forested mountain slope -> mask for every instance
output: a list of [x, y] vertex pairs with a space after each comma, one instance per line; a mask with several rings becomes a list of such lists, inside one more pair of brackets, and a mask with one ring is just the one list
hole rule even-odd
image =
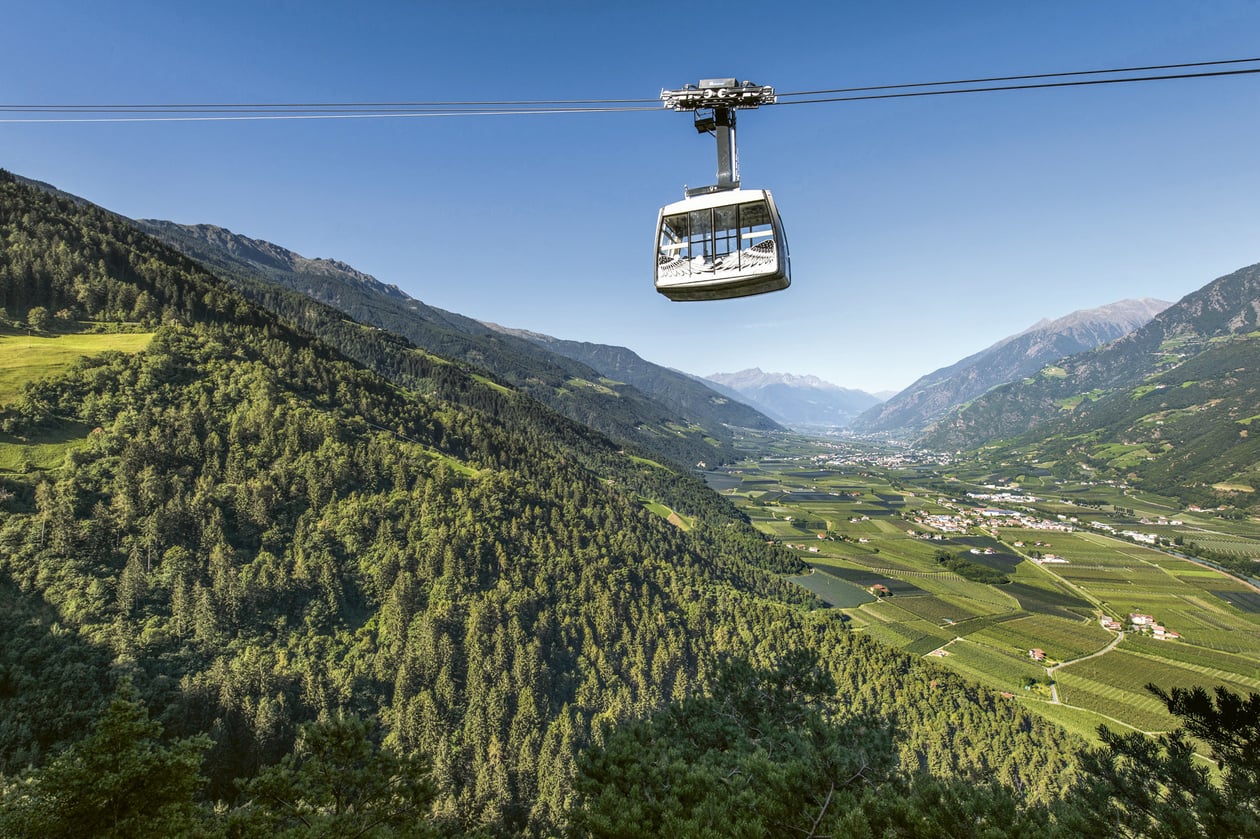
[[488, 324], [497, 330], [526, 339], [558, 354], [590, 366], [606, 377], [627, 383], [678, 411], [682, 416], [707, 428], [727, 425], [762, 430], [779, 429], [777, 423], [744, 401], [732, 400], [696, 378], [646, 361], [632, 351], [624, 347], [561, 339], [538, 333]]
[[624, 442], [639, 444], [682, 465], [722, 462], [732, 459], [731, 436], [725, 426], [768, 422], [743, 409], [733, 410], [719, 401], [681, 399], [669, 385], [655, 390], [636, 385], [656, 385], [654, 377], [620, 378], [592, 363], [470, 318], [427, 305], [343, 263], [325, 259], [309, 259], [268, 242], [248, 238], [212, 225], [181, 225], [166, 221], [142, 220], [138, 225], [195, 259], [209, 266], [253, 296], [272, 283], [293, 290], [341, 310], [356, 320], [398, 334], [424, 350], [486, 370], [504, 382], [527, 393], [562, 414]]
[[916, 433], [954, 408], [998, 386], [1030, 376], [1045, 366], [1062, 358], [1106, 344], [1142, 326], [1171, 304], [1150, 298], [1123, 301], [1094, 309], [1078, 311], [1051, 321], [1043, 321], [980, 352], [924, 376], [887, 401], [865, 412], [854, 421], [852, 428], [861, 433], [885, 432]]
[[1213, 339], [1245, 334], [1260, 329], [1260, 265], [1252, 265], [1215, 280], [1154, 317], [1148, 324], [1109, 344], [1061, 360], [1026, 379], [996, 388], [941, 419], [920, 438], [922, 445], [940, 449], [969, 448], [1036, 429], [1066, 410], [1109, 392], [1137, 387], [1151, 376], [1173, 368], [1209, 348]]
[[[1058, 471], [1075, 476], [1119, 480], [1192, 504], [1256, 508], [1255, 491], [1260, 488], [1260, 437], [1254, 433], [1253, 424], [1260, 415], [1260, 332], [1213, 339], [1207, 349], [1164, 373], [1148, 378], [1143, 384], [1084, 400], [1071, 411], [1063, 411], [1033, 432], [994, 449], [995, 456], [1022, 456], [1036, 461], [1055, 463]], [[1244, 558], [1235, 568], [1248, 576], [1255, 574], [1254, 563]]]
[[[0, 298], [10, 330], [20, 323], [49, 338], [96, 328], [153, 332], [146, 350], [97, 354], [30, 382], [0, 415], [0, 446], [59, 447], [60, 465], [0, 472], [0, 772], [8, 776], [77, 740], [120, 681], [128, 678], [171, 736], [209, 734], [206, 795], [231, 802], [246, 779], [291, 750], [299, 723], [348, 713], [380, 721], [392, 747], [432, 757], [437, 814], [459, 829], [551, 834], [564, 827], [577, 754], [622, 721], [707, 689], [722, 656], [771, 662], [798, 646], [819, 650], [841, 707], [894, 719], [906, 768], [995, 779], [1044, 798], [1059, 789], [1068, 759], [1063, 733], [935, 667], [846, 634], [839, 619], [775, 573], [799, 568], [799, 561], [765, 542], [724, 502], [695, 479], [631, 454], [517, 393], [360, 325], [365, 357], [379, 353], [398, 367], [390, 381], [259, 307], [216, 276], [112, 214], [37, 191], [0, 173]], [[645, 510], [644, 497], [664, 503], [690, 519], [688, 532]]]

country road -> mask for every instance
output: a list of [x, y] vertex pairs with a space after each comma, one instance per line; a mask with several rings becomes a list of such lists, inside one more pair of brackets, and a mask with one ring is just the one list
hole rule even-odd
[[1115, 648], [1125, 638], [1125, 633], [1121, 630], [1107, 646], [1091, 654], [1045, 668], [1047, 675], [1051, 680], [1051, 704], [1060, 704], [1057, 691], [1057, 685], [1053, 680], [1054, 671], [1062, 667], [1101, 656]]

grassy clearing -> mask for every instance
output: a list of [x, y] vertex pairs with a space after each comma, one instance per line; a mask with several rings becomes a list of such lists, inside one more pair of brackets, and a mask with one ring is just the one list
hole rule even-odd
[[85, 445], [91, 429], [88, 425], [77, 422], [62, 422], [36, 436], [20, 439], [0, 433], [0, 471], [24, 473], [36, 470], [45, 471], [61, 467], [68, 453]]
[[[0, 333], [0, 407], [15, 404], [21, 397], [22, 389], [27, 383], [58, 375], [77, 360], [111, 351], [132, 353], [144, 350], [152, 340], [154, 333], [82, 333], [36, 336], [6, 331]], [[35, 470], [51, 470], [61, 466], [69, 452], [85, 445], [92, 428], [82, 423], [63, 419], [28, 437], [21, 438], [0, 434], [0, 471], [23, 473]]]
[[662, 504], [650, 499], [640, 497], [640, 501], [647, 510], [665, 519], [675, 526], [685, 531], [691, 530], [694, 525], [694, 519], [682, 515]]
[[648, 466], [657, 469], [664, 471], [669, 471], [662, 464], [650, 459], [635, 455], [628, 455], [630, 460], [635, 463]]
[[618, 393], [606, 385], [581, 378], [571, 378], [565, 381], [563, 388], [557, 389], [562, 393], [567, 390], [587, 389], [608, 396], [620, 397]]
[[154, 333], [96, 334], [83, 333], [47, 336], [32, 336], [0, 332], [0, 406], [12, 404], [20, 397], [22, 386], [26, 383], [56, 375], [79, 358], [95, 356], [110, 351], [132, 353], [144, 350], [152, 339]]
[[514, 393], [511, 389], [480, 374], [472, 374], [472, 378], [480, 383], [489, 387], [503, 394], [510, 394]]

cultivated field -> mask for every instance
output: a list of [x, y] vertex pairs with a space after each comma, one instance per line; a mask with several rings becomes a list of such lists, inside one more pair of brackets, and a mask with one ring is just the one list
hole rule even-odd
[[[793, 579], [847, 613], [855, 630], [915, 654], [931, 657], [1090, 738], [1099, 724], [1160, 732], [1174, 724], [1161, 702], [1144, 688], [1152, 682], [1163, 688], [1224, 685], [1237, 692], [1260, 691], [1260, 591], [1248, 583], [1158, 549], [1100, 532], [1090, 521], [1173, 539], [1178, 534], [1215, 550], [1260, 557], [1260, 524], [1228, 521], [1178, 510], [1173, 502], [1148, 496], [1134, 497], [1113, 486], [1074, 487], [1034, 475], [1020, 491], [1038, 500], [1019, 505], [1028, 516], [1071, 531], [993, 525], [980, 518], [952, 532], [921, 524], [920, 515], [957, 517], [989, 503], [966, 493], [992, 493], [993, 475], [968, 477], [926, 467], [882, 469], [867, 464], [829, 463], [828, 451], [842, 447], [803, 442], [795, 455], [788, 440], [781, 440], [777, 459], [745, 464], [720, 474], [721, 487], [764, 533], [798, 549], [815, 571]], [[1008, 576], [1008, 584], [992, 585], [967, 580], [935, 561], [941, 550]], [[1151, 615], [1179, 639], [1159, 641], [1128, 626], [1130, 613]], [[1104, 615], [1124, 622], [1124, 639], [1108, 650], [1119, 635], [1099, 625]], [[888, 592], [878, 599], [868, 593], [877, 584]], [[1164, 515], [1171, 523], [1142, 525]], [[1044, 655], [1044, 661], [1033, 661], [1032, 650]], [[1044, 555], [1061, 561], [1038, 563]]]

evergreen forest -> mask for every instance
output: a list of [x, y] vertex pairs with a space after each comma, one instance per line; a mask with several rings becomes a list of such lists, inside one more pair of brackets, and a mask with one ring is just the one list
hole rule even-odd
[[[800, 559], [765, 541], [735, 508], [660, 451], [612, 440], [461, 359], [447, 359], [285, 289], [255, 286], [248, 295], [111, 212], [0, 175], [0, 340], [130, 336], [145, 342], [86, 355], [38, 376], [0, 379], [0, 834], [16, 836], [830, 836], [1255, 835], [1260, 768], [1260, 698], [1178, 691], [1161, 696], [1187, 726], [1158, 740], [1109, 733], [1095, 749], [995, 694], [936, 666], [848, 632], [840, 615], [785, 578], [804, 570]], [[1193, 757], [1194, 743], [1217, 760], [1216, 768]]]

